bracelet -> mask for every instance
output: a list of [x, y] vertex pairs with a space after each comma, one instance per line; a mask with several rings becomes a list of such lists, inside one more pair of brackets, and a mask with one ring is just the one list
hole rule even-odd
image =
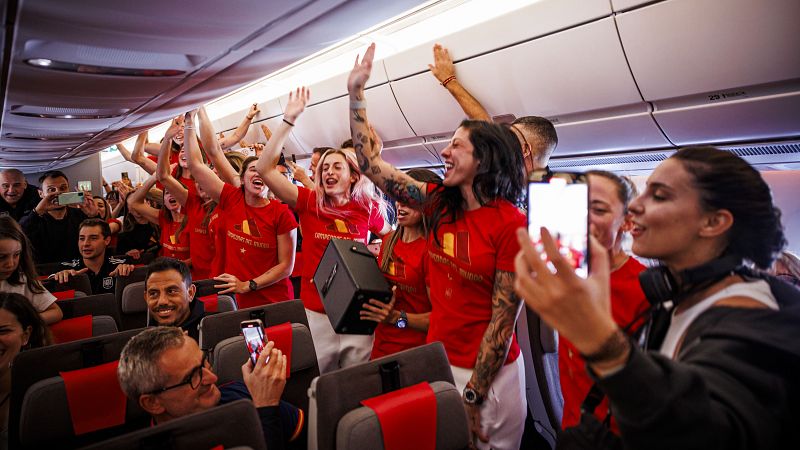
[[448, 77], [443, 81], [440, 83], [444, 88], [450, 82], [456, 79], [456, 75], [452, 75]]
[[619, 328], [594, 352], [588, 355], [580, 354], [586, 363], [591, 364], [612, 360], [624, 354], [628, 349], [631, 344], [628, 337]]
[[350, 100], [350, 108], [351, 110], [355, 110], [366, 109], [367, 104], [365, 100]]
[[254, 117], [255, 116], [248, 116], [250, 115], [246, 116], [248, 120], [251, 120], [252, 121]]
[[185, 129], [193, 130], [195, 128], [191, 125], [185, 125], [184, 128]]
[[284, 118], [282, 119], [284, 123], [288, 124], [289, 126], [294, 127], [295, 125], [295, 124], [291, 122]]

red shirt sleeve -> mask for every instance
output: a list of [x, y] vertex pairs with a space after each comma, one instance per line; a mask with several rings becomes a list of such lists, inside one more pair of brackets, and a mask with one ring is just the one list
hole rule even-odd
[[279, 208], [277, 214], [277, 221], [276, 219], [277, 227], [276, 227], [278, 235], [285, 234], [298, 227], [298, 225], [292, 213], [289, 209], [287, 205], [283, 204], [279, 204]]
[[309, 202], [314, 200], [313, 191], [310, 190], [302, 186], [297, 186], [298, 196], [294, 210], [300, 213], [309, 210]]
[[379, 236], [385, 225], [385, 221], [383, 217], [380, 212], [380, 208], [378, 207], [377, 203], [373, 203], [372, 207], [370, 211], [369, 224], [369, 230], [375, 234]]
[[497, 249], [496, 264], [496, 269], [509, 272], [515, 272], [514, 260], [519, 250], [519, 245], [516, 236], [517, 229], [526, 225], [526, 217], [514, 207], [509, 204], [501, 206], [504, 210], [499, 221], [500, 228], [495, 245]]
[[224, 183], [222, 191], [220, 195], [220, 199], [218, 203], [219, 207], [223, 208], [231, 202], [234, 197], [238, 194], [238, 189], [228, 183]]

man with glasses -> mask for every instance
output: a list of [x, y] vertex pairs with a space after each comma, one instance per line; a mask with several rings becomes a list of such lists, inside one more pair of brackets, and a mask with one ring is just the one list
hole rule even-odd
[[215, 385], [218, 379], [208, 362], [208, 355], [201, 350], [195, 340], [186, 336], [180, 328], [165, 326], [147, 329], [131, 339], [122, 350], [118, 368], [118, 376], [121, 388], [131, 400], [135, 401], [152, 416], [155, 425], [243, 398], [251, 399], [257, 409], [268, 449], [281, 449], [300, 434], [305, 419], [302, 411], [290, 404], [280, 400], [286, 381], [286, 356], [269, 341], [254, 366], [249, 358], [242, 367], [243, 382], [232, 382], [219, 387]]
[[[511, 129], [519, 140], [527, 175], [538, 169], [546, 169], [550, 157], [557, 146], [558, 140], [557, 134], [552, 122], [545, 118], [536, 116], [524, 116], [514, 120], [511, 125]], [[456, 77], [454, 63], [447, 49], [438, 44], [433, 47], [434, 57], [434, 64], [429, 65], [430, 70], [444, 88], [453, 96], [468, 118], [476, 120], [492, 121], [492, 118], [478, 100], [469, 93]]]

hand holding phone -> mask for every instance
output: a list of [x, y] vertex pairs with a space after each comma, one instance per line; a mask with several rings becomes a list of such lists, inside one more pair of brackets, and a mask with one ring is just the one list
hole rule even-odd
[[84, 204], [84, 192], [66, 192], [58, 195], [58, 204], [61, 206], [66, 206], [80, 204]]
[[528, 228], [529, 234], [538, 251], [543, 252], [540, 229], [544, 227], [548, 229], [559, 249], [559, 253], [570, 261], [577, 275], [585, 279], [589, 274], [588, 234], [588, 186], [585, 174], [580, 173], [552, 172], [537, 170], [532, 173], [528, 187]]
[[267, 342], [262, 321], [259, 319], [250, 320], [242, 321], [240, 325], [252, 364], [255, 365], [260, 354]]

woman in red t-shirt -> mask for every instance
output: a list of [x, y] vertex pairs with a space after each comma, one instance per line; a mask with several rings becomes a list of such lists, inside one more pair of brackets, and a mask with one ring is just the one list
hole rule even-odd
[[[593, 235], [609, 252], [611, 259], [611, 312], [616, 323], [622, 328], [631, 325], [631, 329], [638, 328], [642, 319], [643, 314], [650, 306], [639, 285], [638, 274], [646, 268], [622, 249], [623, 235], [630, 225], [628, 221], [628, 205], [635, 196], [635, 189], [631, 182], [610, 172], [602, 171], [588, 172], [590, 206], [589, 215]], [[576, 426], [580, 422], [581, 406], [593, 383], [586, 370], [585, 363], [572, 343], [563, 337], [559, 338], [559, 372], [564, 403], [562, 421], [562, 428]], [[606, 399], [595, 409], [595, 413], [602, 422], [608, 413], [608, 404]], [[613, 421], [611, 428], [618, 432]]]
[[[396, 202], [397, 216], [397, 229], [386, 237], [380, 250], [379, 261], [381, 269], [387, 279], [394, 287], [394, 300], [388, 304], [372, 299], [369, 304], [365, 304], [361, 316], [362, 320], [371, 320], [379, 323], [376, 329], [371, 358], [374, 359], [425, 344], [431, 307], [427, 292], [426, 279], [427, 269], [426, 254], [428, 227], [421, 211], [401, 202]], [[405, 173], [418, 181], [429, 183], [441, 183], [441, 178], [428, 169], [411, 169]]]
[[[265, 183], [255, 170], [255, 158], [248, 158], [244, 161], [239, 178], [239, 188], [224, 182], [203, 162], [195, 134], [187, 132], [194, 129], [192, 114], [187, 114], [184, 120], [186, 141], [189, 157], [189, 164], [198, 182], [225, 213], [220, 225], [225, 231], [225, 249], [224, 272], [214, 277], [219, 283], [214, 287], [222, 289], [221, 293], [235, 293], [240, 309], [292, 299], [294, 295], [288, 277], [294, 264], [297, 222], [286, 206], [266, 198]], [[210, 123], [205, 114], [200, 113], [201, 134], [206, 148], [213, 148], [212, 152], [221, 152]], [[217, 166], [218, 170], [230, 170], [230, 165], [224, 163]]]
[[513, 329], [522, 302], [513, 293], [514, 259], [519, 248], [515, 230], [525, 225], [525, 218], [515, 206], [524, 189], [524, 165], [518, 139], [509, 129], [493, 123], [475, 120], [464, 120], [454, 134], [449, 145], [440, 153], [445, 169], [443, 184], [427, 184], [416, 181], [381, 158], [379, 145], [369, 127], [364, 90], [370, 75], [375, 49], [374, 44], [367, 49], [361, 62], [357, 61], [347, 80], [350, 103], [349, 122], [361, 170], [389, 195], [399, 201], [415, 205], [423, 204], [430, 213], [432, 228], [427, 247], [430, 297], [432, 306], [427, 341], [442, 341], [448, 356], [456, 385], [463, 393], [472, 434], [481, 439], [474, 444], [481, 448], [520, 448], [526, 414], [524, 371]]
[[147, 204], [145, 200], [147, 194], [157, 181], [154, 174], [146, 180], [144, 184], [128, 196], [128, 206], [146, 218], [152, 224], [160, 226], [160, 241], [161, 249], [158, 255], [178, 259], [190, 264], [190, 254], [189, 250], [190, 242], [188, 233], [177, 233], [184, 216], [180, 203], [167, 187], [163, 191], [163, 205], [160, 209], [154, 208]]
[[274, 132], [258, 161], [257, 169], [272, 192], [298, 214], [303, 234], [303, 265], [300, 296], [305, 306], [321, 373], [367, 361], [372, 348], [372, 336], [340, 335], [334, 332], [313, 282], [313, 276], [329, 240], [333, 238], [353, 240], [366, 243], [369, 231], [382, 236], [392, 229], [384, 220], [385, 206], [369, 180], [361, 174], [351, 149], [331, 149], [325, 152], [316, 168], [314, 190], [295, 185], [276, 169], [280, 150], [292, 126], [302, 112], [308, 99], [308, 92], [303, 88], [290, 95], [283, 121]]

